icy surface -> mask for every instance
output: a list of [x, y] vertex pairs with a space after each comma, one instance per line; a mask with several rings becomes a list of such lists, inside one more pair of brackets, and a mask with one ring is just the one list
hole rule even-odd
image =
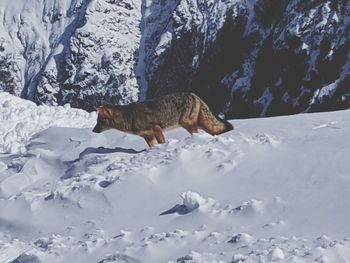
[[180, 128], [166, 133], [167, 143], [149, 150], [143, 139], [114, 130], [97, 135], [91, 132], [96, 116], [66, 107], [44, 107], [1, 93], [0, 113], [9, 119], [1, 120], [0, 133], [5, 134], [12, 130], [13, 141], [9, 141], [8, 145], [21, 145], [24, 152], [0, 154], [0, 262], [82, 262], [86, 263], [109, 262], [279, 262], [346, 262], [350, 260], [349, 205], [350, 169], [348, 165], [350, 117], [349, 111], [262, 119], [234, 120], [235, 130], [215, 137], [202, 133], [192, 136]]

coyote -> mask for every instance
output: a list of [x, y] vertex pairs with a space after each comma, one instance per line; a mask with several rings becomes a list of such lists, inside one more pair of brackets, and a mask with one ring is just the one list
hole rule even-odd
[[151, 148], [157, 142], [161, 144], [165, 143], [165, 138], [163, 134], [163, 130], [168, 130], [180, 126], [184, 128], [191, 134], [198, 132], [199, 127], [211, 135], [215, 135], [223, 133], [233, 129], [233, 126], [227, 121], [214, 116], [209, 109], [206, 103], [201, 100], [198, 96], [192, 93], [179, 92], [147, 100], [143, 102], [137, 102], [122, 106], [108, 104], [104, 103], [95, 110], [98, 112], [97, 124], [92, 131], [98, 133], [112, 128], [143, 137]]

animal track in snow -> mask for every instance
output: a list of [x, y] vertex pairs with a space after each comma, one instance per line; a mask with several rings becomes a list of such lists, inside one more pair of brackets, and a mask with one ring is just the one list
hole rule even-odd
[[263, 212], [264, 210], [264, 204], [262, 201], [253, 199], [252, 200], [244, 202], [242, 204], [231, 210], [232, 213], [247, 214], [259, 214]]
[[262, 133], [258, 133], [253, 137], [245, 137], [245, 141], [250, 145], [260, 144], [261, 145], [269, 145], [273, 147], [276, 147], [281, 143], [280, 140], [273, 135], [266, 134]]
[[340, 129], [340, 127], [334, 125], [338, 123], [337, 121], [333, 121], [331, 122], [327, 123], [314, 126], [312, 129], [313, 130], [319, 130], [317, 129], [327, 128]]

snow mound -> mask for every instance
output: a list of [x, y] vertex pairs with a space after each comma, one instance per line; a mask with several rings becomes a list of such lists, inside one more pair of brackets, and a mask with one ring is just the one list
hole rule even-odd
[[235, 235], [227, 242], [230, 243], [241, 243], [246, 244], [253, 243], [254, 239], [255, 238], [250, 235], [245, 233], [242, 233]]
[[166, 211], [161, 213], [160, 215], [163, 215], [175, 213], [182, 215], [187, 214], [201, 207], [201, 208], [212, 201], [214, 200], [210, 199], [207, 200], [204, 198], [199, 194], [195, 192], [187, 191], [189, 192], [185, 192], [180, 195], [183, 200], [183, 204], [181, 205], [177, 204], [172, 208]]
[[93, 126], [96, 120], [96, 113], [88, 113], [82, 110], [70, 108], [69, 104], [62, 106], [54, 107], [44, 106], [37, 106], [32, 102], [18, 98], [7, 93], [2, 92], [0, 95], [0, 120], [1, 124], [0, 133], [0, 153], [26, 153], [26, 147], [32, 135], [51, 126], [72, 127], [80, 128]]
[[233, 209], [233, 212], [242, 213], [262, 213], [263, 211], [264, 205], [262, 201], [252, 199], [254, 200], [247, 201], [245, 202]]
[[283, 251], [278, 247], [277, 247], [271, 251], [270, 254], [270, 260], [273, 261], [279, 261], [284, 259], [285, 257]]

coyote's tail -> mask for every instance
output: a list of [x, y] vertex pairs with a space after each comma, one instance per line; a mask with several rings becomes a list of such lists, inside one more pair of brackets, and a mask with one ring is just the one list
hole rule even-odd
[[213, 115], [213, 114], [210, 110], [207, 104], [198, 97], [200, 101], [200, 109], [198, 118], [198, 122], [199, 126], [207, 132], [212, 135], [216, 135], [227, 132], [234, 129], [233, 125], [227, 121]]

